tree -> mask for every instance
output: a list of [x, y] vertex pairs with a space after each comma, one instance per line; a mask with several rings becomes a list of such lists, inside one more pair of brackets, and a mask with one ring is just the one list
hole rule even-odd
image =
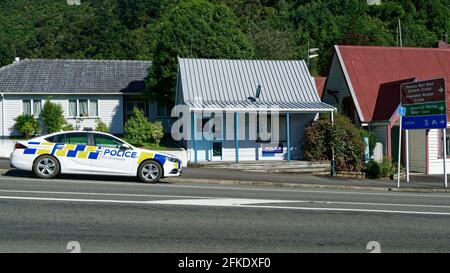
[[64, 117], [63, 107], [59, 104], [50, 102], [48, 99], [44, 104], [44, 105], [40, 114], [40, 116], [42, 119], [45, 125], [45, 129], [47, 134], [48, 134], [61, 131], [62, 129], [66, 124], [67, 123]]
[[144, 142], [150, 140], [152, 136], [151, 129], [151, 125], [148, 119], [144, 115], [143, 111], [135, 107], [133, 110], [133, 114], [128, 120], [125, 124], [124, 129], [125, 133], [125, 137], [131, 142], [139, 146], [142, 146]]
[[99, 132], [109, 133], [109, 129], [107, 125], [99, 118], [95, 120], [96, 124], [95, 130]]
[[156, 42], [153, 63], [146, 84], [148, 90], [147, 94], [152, 100], [162, 104], [168, 105], [172, 104], [174, 99], [176, 78], [178, 61], [177, 57], [226, 58], [244, 59], [253, 57], [254, 51], [252, 46], [239, 27], [237, 19], [230, 9], [224, 5], [220, 4], [213, 4], [203, 0], [191, 0], [184, 1], [172, 7], [166, 14], [162, 16], [160, 21], [156, 27]]

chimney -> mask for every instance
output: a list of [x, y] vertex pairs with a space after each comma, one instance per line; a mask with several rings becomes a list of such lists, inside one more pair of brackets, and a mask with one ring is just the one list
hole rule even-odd
[[17, 63], [20, 62], [20, 57], [15, 57], [15, 59], [13, 63]]

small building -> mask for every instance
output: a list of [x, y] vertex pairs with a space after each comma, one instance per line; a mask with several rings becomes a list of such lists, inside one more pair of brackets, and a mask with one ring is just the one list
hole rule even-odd
[[[301, 142], [305, 126], [318, 116], [318, 113], [332, 113], [336, 108], [320, 101], [314, 80], [311, 76], [304, 61], [225, 60], [199, 59], [189, 59], [179, 58], [179, 64], [176, 103], [180, 105], [185, 105], [190, 116], [190, 128], [182, 128], [190, 131], [191, 138], [183, 140], [183, 144], [188, 149], [190, 160], [194, 162], [209, 161], [233, 161], [280, 160], [302, 159]], [[260, 138], [262, 130], [261, 116], [267, 112], [271, 113], [267, 115], [269, 140]], [[205, 138], [202, 133], [207, 125], [214, 131], [214, 138]], [[273, 126], [275, 118], [279, 121], [278, 127]]]
[[[361, 46], [344, 46], [336, 45], [332, 62], [322, 97], [322, 101], [335, 107], [352, 119], [354, 123], [368, 129], [374, 133], [382, 146], [383, 155], [397, 162], [398, 150], [399, 116], [397, 112], [400, 101], [400, 87], [402, 83], [439, 78], [445, 78], [446, 83], [447, 100], [450, 101], [450, 50], [446, 48], [412, 48]], [[409, 130], [410, 171], [432, 174], [443, 173], [442, 158], [442, 138], [440, 130]], [[449, 112], [449, 102], [447, 102], [447, 116], [450, 117]], [[446, 142], [450, 142], [448, 136]]]
[[155, 104], [151, 104], [143, 95], [145, 87], [145, 80], [151, 65], [150, 61], [89, 60], [70, 60], [26, 59], [21, 61], [17, 59], [14, 63], [0, 68], [0, 136], [4, 138], [19, 135], [13, 128], [15, 118], [24, 113], [38, 117], [45, 101], [48, 100], [61, 104], [67, 121], [80, 129], [95, 128], [95, 120], [99, 118], [109, 126], [111, 134], [123, 134], [124, 123], [132, 113], [134, 106], [144, 110], [144, 114], [153, 120], [158, 119], [164, 122], [166, 131], [170, 131], [170, 114], [165, 107], [159, 107]]

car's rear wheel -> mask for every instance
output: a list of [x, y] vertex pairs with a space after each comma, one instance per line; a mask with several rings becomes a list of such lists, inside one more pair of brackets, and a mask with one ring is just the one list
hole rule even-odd
[[44, 155], [39, 157], [38, 157], [35, 161], [33, 165], [33, 171], [37, 176], [41, 178], [50, 179], [55, 177], [59, 174], [60, 170], [60, 165], [57, 159], [54, 157], [50, 155]]
[[152, 160], [147, 160], [140, 165], [138, 171], [138, 175], [141, 181], [145, 183], [154, 183], [158, 182], [161, 178], [163, 174], [163, 169], [161, 165], [157, 162]]

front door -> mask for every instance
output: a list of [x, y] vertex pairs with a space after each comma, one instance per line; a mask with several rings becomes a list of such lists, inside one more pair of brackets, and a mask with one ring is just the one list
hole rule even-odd
[[133, 173], [132, 167], [136, 164], [133, 163], [136, 161], [137, 153], [130, 149], [126, 150], [122, 148], [123, 142], [118, 139], [107, 135], [93, 133], [93, 141], [99, 156], [97, 159], [92, 161], [92, 171], [97, 174], [104, 174], [111, 175], [109, 174], [128, 175]]

